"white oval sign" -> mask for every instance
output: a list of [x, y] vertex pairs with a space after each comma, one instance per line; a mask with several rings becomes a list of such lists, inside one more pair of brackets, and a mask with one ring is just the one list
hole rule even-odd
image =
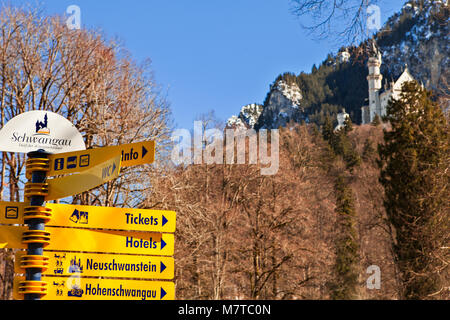
[[81, 135], [75, 126], [70, 121], [58, 114], [49, 111], [35, 110], [20, 114], [8, 121], [4, 127], [0, 129], [0, 151], [26, 153], [36, 151], [40, 149], [52, 154], [82, 150], [86, 149], [84, 141]]

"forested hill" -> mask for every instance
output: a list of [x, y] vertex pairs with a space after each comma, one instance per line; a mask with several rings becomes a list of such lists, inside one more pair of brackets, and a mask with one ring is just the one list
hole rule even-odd
[[[330, 53], [318, 66], [314, 65], [310, 73], [302, 72], [298, 74], [287, 72], [279, 75], [271, 86], [257, 119], [253, 119], [256, 124], [250, 127], [261, 128], [275, 128], [283, 125], [290, 121], [299, 122], [312, 122], [322, 125], [328, 113], [334, 117], [343, 107], [349, 113], [353, 122], [359, 124], [361, 120], [361, 106], [366, 104], [368, 96], [368, 86], [366, 78], [368, 73], [366, 64], [371, 47], [368, 40], [355, 47], [342, 47], [337, 54]], [[415, 0], [406, 2], [401, 11], [392, 16], [374, 37], [382, 55], [383, 63], [381, 69], [383, 76], [383, 86], [386, 81], [396, 80], [403, 71], [406, 64], [414, 78], [424, 84], [429, 89], [433, 89], [438, 95], [448, 94], [449, 62], [450, 50], [447, 43], [449, 8], [441, 1], [419, 1]], [[274, 99], [274, 94], [279, 94], [280, 83], [299, 89], [301, 96], [300, 103], [289, 103], [290, 95], [285, 95], [287, 102], [278, 98]], [[245, 122], [245, 110], [237, 117]]]

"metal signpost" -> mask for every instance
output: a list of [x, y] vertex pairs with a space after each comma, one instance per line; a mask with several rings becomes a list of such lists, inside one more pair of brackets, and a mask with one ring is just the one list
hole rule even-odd
[[[128, 299], [155, 300], [176, 298], [174, 283], [167, 281], [153, 281], [154, 279], [169, 280], [174, 278], [174, 239], [176, 212], [170, 211], [125, 208], [115, 208], [47, 203], [45, 201], [60, 199], [86, 191], [119, 177], [121, 167], [153, 163], [155, 154], [155, 143], [150, 141], [86, 150], [80, 133], [68, 120], [54, 113], [40, 110], [23, 113], [10, 120], [0, 131], [1, 151], [27, 153], [25, 194], [25, 202], [0, 202], [0, 247], [23, 249], [16, 253], [14, 287], [14, 298], [32, 300], [46, 299], [59, 300], [76, 300], [93, 299], [97, 300]], [[117, 279], [98, 279], [98, 277], [109, 277]], [[54, 174], [59, 177], [49, 179]]]
[[[22, 243], [27, 244], [27, 255], [22, 257], [22, 266], [26, 272], [26, 280], [19, 283], [19, 291], [23, 292], [25, 300], [38, 300], [47, 293], [46, 287], [47, 283], [41, 279], [41, 271], [46, 268], [47, 263], [46, 258], [43, 254], [43, 247], [49, 244], [50, 237], [49, 233], [45, 230], [45, 223], [50, 219], [50, 212], [43, 207], [44, 202], [46, 174], [48, 170], [48, 163], [47, 154], [43, 151], [32, 152], [28, 153], [28, 159], [26, 164], [28, 172], [27, 175], [31, 175], [31, 183], [27, 183], [25, 189], [25, 197], [30, 200], [30, 206], [23, 210], [28, 212], [24, 220], [28, 225], [28, 231], [24, 232], [22, 238]], [[26, 187], [33, 184], [33, 188]]]

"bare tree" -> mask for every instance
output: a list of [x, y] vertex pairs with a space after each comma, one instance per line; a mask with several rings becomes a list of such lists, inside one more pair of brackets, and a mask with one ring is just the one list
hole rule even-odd
[[352, 44], [356, 44], [368, 36], [367, 16], [367, 8], [371, 5], [377, 4], [379, 0], [292, 0], [293, 5], [292, 10], [293, 14], [307, 21], [308, 22], [301, 22], [302, 27], [310, 32], [310, 34], [315, 36], [319, 39], [332, 39], [337, 41], [341, 46], [343, 41]]
[[[0, 96], [1, 126], [20, 113], [32, 110], [47, 110], [60, 114], [73, 123], [81, 133], [88, 148], [107, 146], [149, 140], [155, 140], [157, 147], [157, 159], [163, 163], [167, 157], [167, 148], [170, 130], [170, 113], [168, 104], [153, 78], [150, 60], [138, 65], [128, 52], [117, 41], [109, 40], [101, 33], [93, 30], [68, 30], [63, 16], [43, 16], [39, 8], [25, 7], [3, 6], [0, 12]], [[150, 179], [155, 169], [149, 165], [123, 169], [120, 178], [105, 185], [67, 200], [72, 203], [124, 206], [138, 206], [144, 200], [143, 191], [151, 187]], [[23, 199], [23, 187], [26, 180], [24, 172], [25, 154], [2, 152], [1, 157], [2, 162], [0, 196], [2, 200], [19, 201]], [[9, 284], [11, 267], [5, 267], [4, 282]], [[4, 251], [4, 261], [13, 261], [10, 251]], [[4, 298], [10, 297], [10, 287], [5, 285]]]
[[177, 213], [177, 225], [175, 253], [177, 296], [186, 299], [235, 299], [256, 298], [265, 299], [326, 298], [325, 284], [329, 278], [327, 268], [331, 268], [333, 253], [330, 249], [333, 208], [332, 198], [326, 196], [332, 192], [332, 184], [328, 183], [321, 170], [315, 163], [322, 151], [313, 143], [307, 130], [283, 130], [283, 140], [279, 173], [273, 176], [261, 176], [260, 165], [247, 164], [233, 165], [199, 164], [166, 169], [156, 176], [145, 204], [146, 208], [175, 209]]

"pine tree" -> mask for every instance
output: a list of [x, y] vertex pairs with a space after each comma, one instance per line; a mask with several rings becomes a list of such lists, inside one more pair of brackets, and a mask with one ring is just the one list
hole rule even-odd
[[352, 131], [353, 129], [353, 124], [350, 117], [347, 117], [344, 122], [344, 131], [346, 134]]
[[449, 244], [449, 231], [450, 227], [448, 210], [449, 188], [449, 144], [448, 123], [439, 107], [432, 101], [430, 92], [422, 88], [415, 82], [408, 82], [403, 85], [400, 100], [391, 100], [388, 105], [385, 120], [390, 122], [392, 129], [384, 132], [384, 144], [379, 146], [381, 174], [380, 180], [385, 190], [385, 206], [388, 218], [393, 230], [394, 240], [393, 246], [397, 266], [400, 272], [403, 286], [402, 297], [408, 299], [421, 299], [435, 297], [443, 288], [442, 276], [447, 272], [445, 261], [449, 261], [448, 250], [442, 249]]
[[333, 124], [331, 118], [327, 115], [325, 119], [325, 122], [323, 126], [322, 127], [322, 134], [323, 138], [331, 144], [332, 139], [334, 134], [333, 130]]
[[347, 134], [353, 130], [352, 122], [350, 118], [347, 118], [344, 123], [344, 127], [337, 131], [333, 133], [332, 137], [329, 142], [335, 154], [341, 156], [345, 162], [348, 169], [352, 170], [352, 168], [359, 165], [361, 161], [360, 157], [356, 151], [349, 138]]
[[356, 223], [357, 219], [354, 204], [354, 197], [351, 188], [342, 176], [338, 176], [335, 186], [336, 201], [337, 227], [337, 234], [335, 246], [336, 254], [335, 268], [336, 280], [331, 286], [331, 299], [344, 299], [356, 299], [358, 280], [359, 248], [357, 236]]
[[[355, 299], [357, 294], [359, 254], [359, 247], [357, 237], [356, 225], [357, 221], [356, 212], [354, 206], [354, 198], [351, 186], [345, 179], [343, 175], [339, 175], [336, 180], [335, 185], [336, 207], [335, 211], [337, 215], [336, 227], [338, 231], [335, 243], [336, 258], [334, 268], [334, 282], [329, 284], [329, 288], [332, 299]], [[331, 119], [328, 115], [322, 129], [322, 136], [328, 143], [332, 157], [341, 156], [347, 164], [347, 168], [351, 171], [354, 166], [359, 164], [360, 160], [347, 134], [353, 130], [351, 120], [347, 117], [344, 127], [334, 132]]]

